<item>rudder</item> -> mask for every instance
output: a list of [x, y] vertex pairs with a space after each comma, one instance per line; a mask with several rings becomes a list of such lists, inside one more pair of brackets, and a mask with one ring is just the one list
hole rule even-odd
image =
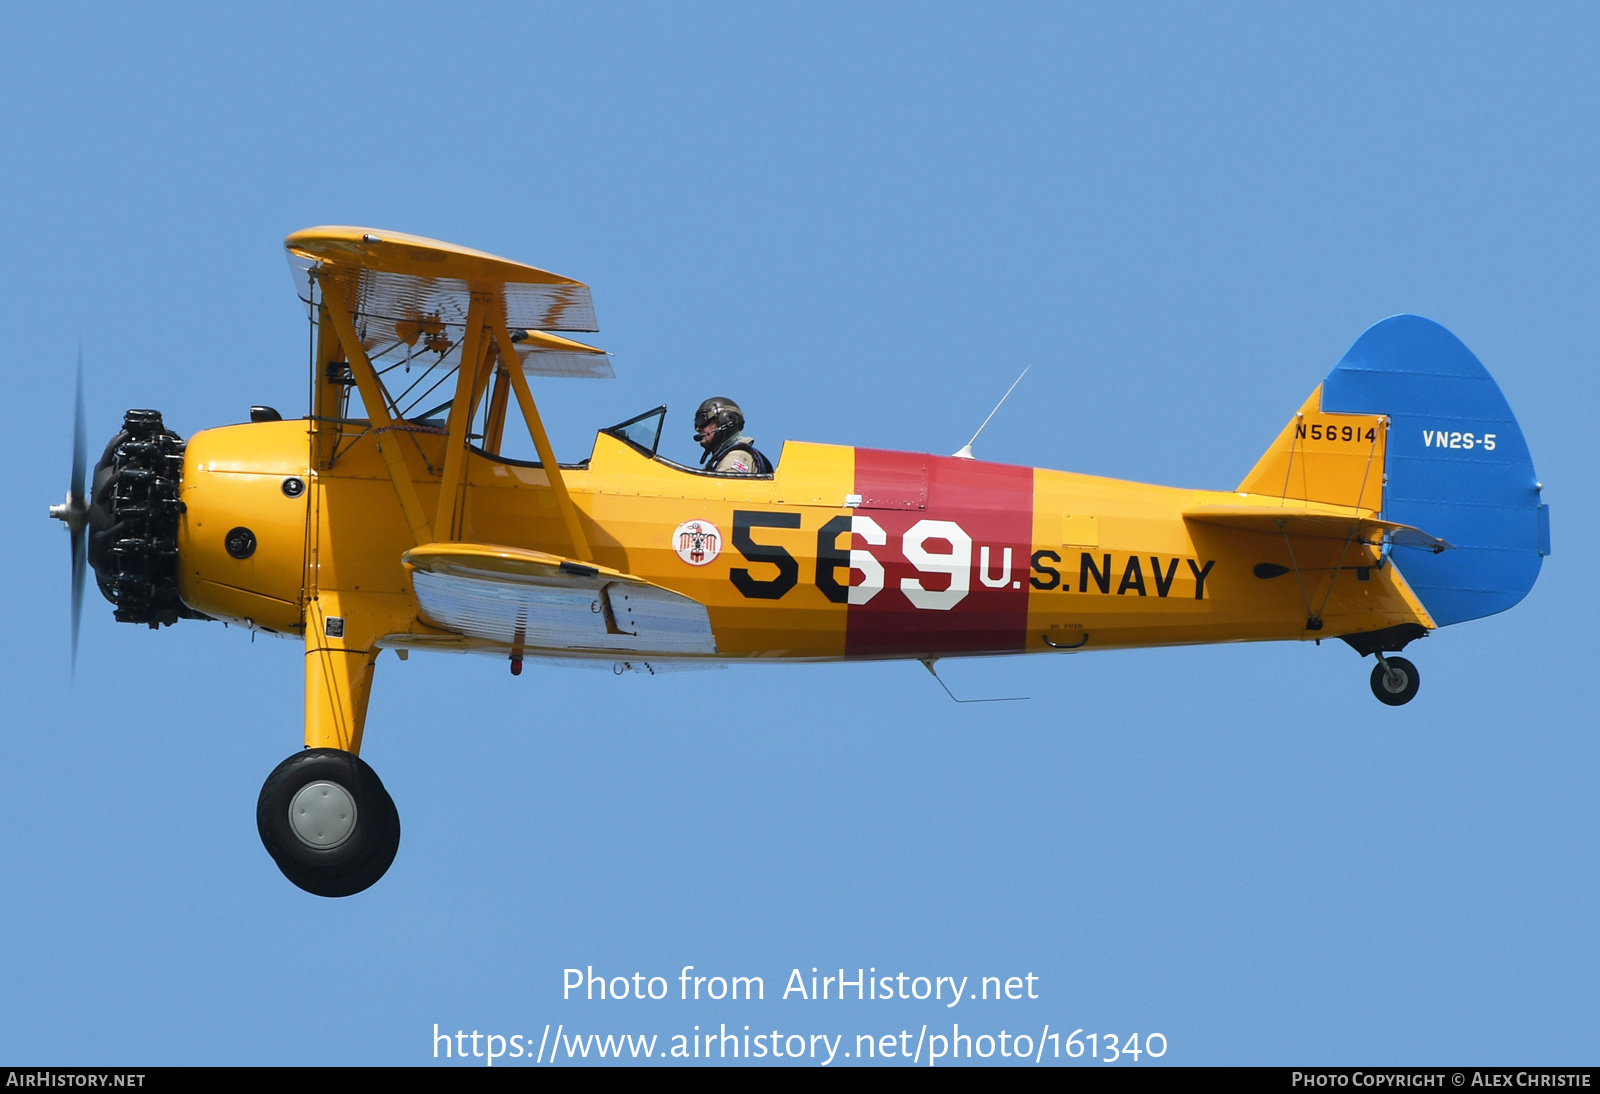
[[1436, 623], [1441, 626], [1494, 614], [1516, 605], [1533, 586], [1549, 547], [1548, 507], [1540, 503], [1540, 489], [1523, 434], [1497, 384], [1472, 352], [1445, 327], [1417, 315], [1396, 315], [1365, 330], [1323, 382], [1321, 408], [1328, 413], [1385, 415], [1389, 418], [1382, 517], [1443, 537], [1456, 549], [1436, 554], [1397, 546], [1392, 557]]

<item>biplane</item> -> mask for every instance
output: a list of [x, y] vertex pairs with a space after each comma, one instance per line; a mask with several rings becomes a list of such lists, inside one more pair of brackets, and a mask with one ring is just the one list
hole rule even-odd
[[[1045, 655], [1193, 643], [1337, 638], [1374, 663], [1370, 687], [1381, 702], [1398, 707], [1418, 694], [1418, 670], [1398, 652], [1437, 628], [1507, 610], [1529, 591], [1549, 550], [1548, 514], [1523, 435], [1497, 385], [1474, 355], [1444, 327], [1410, 314], [1384, 319], [1362, 334], [1232, 491], [1177, 488], [974, 460], [969, 449], [945, 456], [787, 441], [771, 474], [720, 475], [675, 462], [659, 452], [664, 405], [599, 431], [587, 459], [560, 463], [544, 428], [529, 378], [611, 376], [607, 352], [567, 336], [597, 331], [590, 291], [584, 283], [495, 256], [419, 237], [355, 227], [317, 227], [288, 236], [285, 247], [313, 328], [307, 415], [287, 421], [269, 407], [252, 407], [250, 421], [177, 437], [154, 410], [129, 410], [85, 484], [81, 375], [74, 469], [66, 502], [50, 509], [72, 529], [75, 648], [86, 564], [120, 621], [158, 626], [217, 619], [305, 643], [305, 745], [268, 776], [257, 805], [263, 845], [293, 884], [324, 897], [361, 892], [385, 873], [399, 847], [399, 815], [376, 773], [358, 756], [379, 655], [440, 651], [498, 656], [519, 674], [525, 659], [595, 662], [643, 673], [745, 660], [917, 659], [1020, 653]], [[509, 429], [526, 429], [537, 460], [513, 459], [502, 451]]]

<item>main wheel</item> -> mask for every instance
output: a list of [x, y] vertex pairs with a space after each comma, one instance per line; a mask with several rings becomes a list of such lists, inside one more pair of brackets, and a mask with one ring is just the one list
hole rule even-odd
[[1371, 676], [1371, 687], [1374, 694], [1381, 702], [1393, 706], [1404, 705], [1414, 698], [1419, 689], [1419, 676], [1414, 664], [1403, 658], [1391, 656], [1374, 666]]
[[383, 876], [396, 856], [400, 835], [399, 818], [392, 799], [373, 770], [357, 756], [337, 749], [307, 749], [284, 760], [268, 777], [258, 798], [257, 827], [265, 848], [289, 881], [306, 891], [324, 897], [348, 896], [368, 888]]

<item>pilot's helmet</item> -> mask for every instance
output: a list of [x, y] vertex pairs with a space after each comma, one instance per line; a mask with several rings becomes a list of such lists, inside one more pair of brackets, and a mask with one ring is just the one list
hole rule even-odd
[[[704, 401], [697, 410], [694, 420], [694, 439], [710, 450], [714, 450], [724, 442], [740, 433], [745, 424], [742, 412], [736, 403], [724, 397], [713, 397]], [[702, 440], [701, 432], [706, 426], [715, 424], [716, 429], [709, 440]]]

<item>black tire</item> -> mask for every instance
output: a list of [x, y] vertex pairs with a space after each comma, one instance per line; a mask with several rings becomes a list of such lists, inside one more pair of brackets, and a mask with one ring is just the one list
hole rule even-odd
[[[357, 756], [337, 749], [307, 749], [284, 760], [267, 778], [259, 795], [257, 813], [258, 830], [266, 850], [287, 878], [303, 890], [323, 897], [342, 897], [363, 891], [381, 878], [392, 863], [399, 847], [400, 823], [394, 803], [373, 769]], [[299, 836], [289, 814], [302, 790], [315, 783], [333, 784], [349, 797], [341, 800], [333, 789], [323, 788], [324, 799], [331, 793], [336, 802], [348, 801], [354, 808], [354, 820], [334, 836], [342, 836], [335, 846], [316, 846]]]
[[1414, 665], [1405, 658], [1391, 656], [1386, 658], [1388, 672], [1383, 662], [1375, 665], [1371, 677], [1371, 687], [1374, 695], [1386, 705], [1397, 706], [1406, 704], [1416, 696], [1419, 688], [1419, 675]]

